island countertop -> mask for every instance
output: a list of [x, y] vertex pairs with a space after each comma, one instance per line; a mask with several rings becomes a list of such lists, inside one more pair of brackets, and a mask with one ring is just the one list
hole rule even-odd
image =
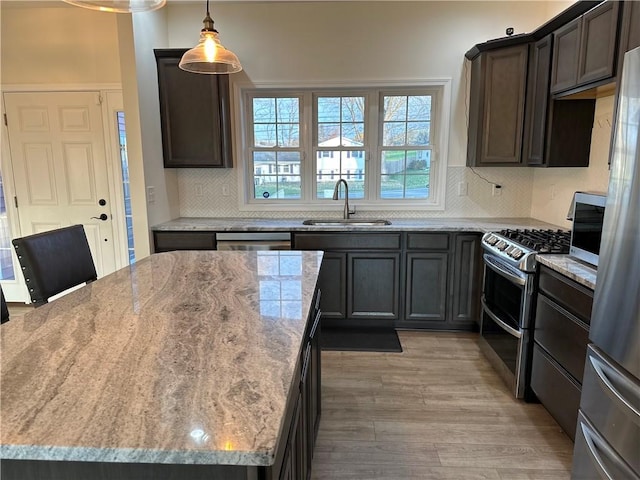
[[1, 326], [1, 368], [0, 455], [3, 459], [138, 463], [207, 464], [262, 466], [272, 465], [284, 421], [286, 405], [293, 381], [322, 258], [322, 252], [197, 252], [157, 253]]

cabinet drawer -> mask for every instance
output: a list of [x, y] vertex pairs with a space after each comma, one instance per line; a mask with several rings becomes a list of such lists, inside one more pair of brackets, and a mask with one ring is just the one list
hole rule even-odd
[[588, 338], [588, 328], [586, 324], [540, 293], [537, 300], [534, 339], [539, 344], [563, 367], [580, 383], [582, 383]]
[[369, 233], [365, 234], [305, 234], [296, 234], [294, 240], [294, 248], [305, 250], [311, 249], [328, 250], [399, 250], [401, 247], [401, 233], [385, 234], [373, 234]]
[[412, 250], [449, 250], [449, 235], [445, 233], [407, 233], [407, 249]]
[[588, 324], [590, 323], [593, 300], [593, 291], [587, 289], [556, 272], [541, 265], [539, 279], [539, 290], [552, 299], [564, 308]]
[[155, 252], [162, 252], [176, 250], [215, 250], [215, 235], [211, 232], [154, 232], [154, 236]]
[[533, 352], [531, 380], [531, 388], [545, 407], [572, 440], [574, 440], [581, 392], [580, 388], [560, 366], [538, 345], [534, 343]]

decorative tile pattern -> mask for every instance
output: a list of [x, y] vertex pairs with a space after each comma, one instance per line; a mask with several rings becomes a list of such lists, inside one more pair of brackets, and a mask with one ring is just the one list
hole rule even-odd
[[[366, 210], [362, 207], [357, 211], [368, 217], [420, 218], [425, 217], [530, 217], [533, 177], [533, 169], [515, 168], [484, 168], [472, 170], [466, 167], [449, 167], [447, 171], [447, 180], [445, 209], [440, 211], [398, 210], [391, 215], [389, 211]], [[301, 218], [328, 217], [328, 212], [308, 211], [282, 211], [275, 208], [270, 211], [241, 211], [239, 207], [238, 168], [224, 170], [202, 169], [183, 169], [178, 172], [178, 182], [181, 217], [222, 217]], [[492, 182], [499, 183], [502, 187], [500, 196], [492, 196], [492, 185], [478, 176], [478, 174]], [[467, 184], [467, 196], [458, 196], [458, 184], [462, 182]], [[228, 189], [229, 195], [223, 195], [224, 189]], [[354, 199], [353, 203], [358, 207], [358, 202]]]

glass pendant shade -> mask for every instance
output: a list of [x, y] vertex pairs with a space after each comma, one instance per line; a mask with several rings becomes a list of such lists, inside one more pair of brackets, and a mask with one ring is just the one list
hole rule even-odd
[[241, 71], [242, 67], [238, 58], [234, 53], [224, 47], [220, 42], [218, 32], [214, 30], [210, 31], [203, 30], [200, 36], [200, 40], [197, 46], [187, 51], [183, 56], [179, 64], [179, 68], [192, 73], [213, 74], [226, 74], [235, 73]]
[[77, 6], [90, 9], [108, 12], [121, 13], [133, 13], [146, 12], [156, 10], [164, 6], [167, 0], [62, 0], [68, 3]]

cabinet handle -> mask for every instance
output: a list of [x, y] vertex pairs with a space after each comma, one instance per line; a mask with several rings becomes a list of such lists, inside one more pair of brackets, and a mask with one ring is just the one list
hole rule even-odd
[[309, 338], [312, 339], [314, 338], [321, 319], [321, 312], [322, 311], [318, 310], [310, 333]]
[[[594, 461], [596, 467], [603, 478], [610, 480], [615, 480], [619, 478], [624, 478], [630, 480], [640, 480], [640, 478], [626, 464], [616, 453], [613, 449], [597, 432], [581, 415], [579, 426], [583, 434], [588, 450]], [[624, 473], [624, 477], [616, 476], [606, 464], [613, 466], [618, 473]]]
[[[640, 387], [624, 377], [611, 366], [601, 359], [589, 352], [589, 360], [600, 382], [605, 388], [605, 392], [617, 402], [621, 406], [630, 412], [632, 420], [640, 426], [640, 411], [636, 405], [640, 405]], [[627, 399], [616, 385], [617, 384], [621, 386], [635, 398]]]

